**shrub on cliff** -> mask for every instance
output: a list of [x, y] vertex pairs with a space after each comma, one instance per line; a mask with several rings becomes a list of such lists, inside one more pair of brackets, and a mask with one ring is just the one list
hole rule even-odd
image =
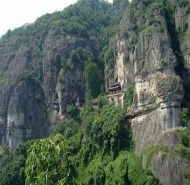
[[181, 112], [182, 125], [185, 126], [190, 127], [190, 112], [188, 108], [183, 108]]
[[128, 85], [128, 87], [126, 89], [124, 97], [124, 108], [127, 109], [133, 102], [134, 87], [134, 84], [132, 84]]

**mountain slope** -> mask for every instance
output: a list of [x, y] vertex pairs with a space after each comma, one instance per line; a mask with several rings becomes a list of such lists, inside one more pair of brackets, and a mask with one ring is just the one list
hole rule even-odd
[[[67, 8], [61, 12], [55, 12], [53, 15], [47, 14], [38, 19], [32, 24], [23, 26], [13, 31], [9, 31], [1, 38], [0, 45], [0, 59], [1, 82], [0, 112], [1, 128], [0, 144], [8, 142], [11, 147], [16, 146], [20, 141], [24, 141], [31, 138], [45, 137], [48, 133], [50, 124], [59, 122], [64, 117], [66, 109], [66, 104], [76, 101], [77, 97], [84, 97], [85, 91], [84, 77], [83, 73], [84, 69], [84, 63], [90, 58], [96, 63], [103, 73], [103, 63], [99, 57], [102, 51], [103, 47], [107, 45], [109, 38], [116, 32], [111, 29], [111, 25], [115, 30], [118, 23], [127, 4], [127, 0], [113, 5], [106, 2], [93, 1], [81, 1]], [[59, 111], [54, 111], [54, 100], [59, 104]]]
[[[45, 15], [37, 20], [34, 24], [24, 26], [13, 31], [9, 31], [0, 39], [0, 70], [1, 74], [0, 87], [0, 116], [1, 144], [7, 143], [11, 148], [26, 140], [40, 138], [48, 136], [49, 132], [53, 134], [59, 133], [64, 134], [36, 141], [28, 147], [28, 155], [17, 164], [14, 156], [11, 162], [21, 167], [21, 174], [25, 173], [26, 179], [13, 170], [12, 179], [16, 176], [29, 183], [46, 182], [45, 176], [50, 179], [50, 183], [91, 184], [161, 184], [168, 185], [189, 184], [190, 145], [189, 128], [183, 128], [189, 126], [190, 119], [189, 102], [189, 73], [189, 10], [190, 4], [189, 0], [134, 0], [130, 3], [126, 1], [116, 0], [112, 5], [104, 1], [94, 0], [80, 0], [75, 4], [60, 12]], [[121, 104], [123, 108], [115, 107], [109, 103], [108, 99], [118, 105]], [[78, 110], [75, 105], [83, 104], [86, 99], [82, 112], [80, 106]], [[108, 96], [97, 96], [108, 91]], [[60, 170], [56, 171], [53, 159]], [[26, 148], [20, 151], [18, 147], [20, 157]], [[104, 83], [100, 77], [104, 75]], [[5, 159], [1, 155], [3, 164]], [[117, 90], [113, 90], [114, 84]], [[118, 97], [122, 93], [122, 98]]]

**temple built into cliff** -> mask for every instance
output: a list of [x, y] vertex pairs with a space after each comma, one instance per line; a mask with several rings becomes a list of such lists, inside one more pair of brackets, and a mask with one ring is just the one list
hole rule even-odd
[[121, 87], [120, 83], [117, 82], [113, 84], [108, 88], [107, 94], [109, 98], [110, 102], [112, 102], [114, 105], [123, 107], [123, 102], [124, 94], [121, 88]]
[[113, 84], [112, 84], [108, 90], [108, 95], [114, 95], [118, 93], [119, 93], [123, 92], [121, 91], [121, 87], [119, 83], [118, 82]]

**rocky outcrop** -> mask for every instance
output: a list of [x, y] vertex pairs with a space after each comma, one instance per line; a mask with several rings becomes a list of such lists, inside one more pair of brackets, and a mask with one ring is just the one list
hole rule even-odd
[[[175, 0], [159, 1], [154, 0], [148, 1], [133, 0], [123, 15], [119, 29], [114, 41], [110, 42], [113, 50], [106, 50], [109, 60], [109, 53], [114, 60], [114, 70], [111, 62], [105, 66], [106, 90], [111, 85], [115, 83], [120, 85], [121, 89], [117, 95], [112, 94], [108, 97], [117, 105], [123, 104], [124, 92], [130, 84], [134, 84], [134, 92], [133, 103], [130, 108], [128, 114], [133, 119], [131, 124], [133, 136], [135, 143], [135, 152], [139, 155], [143, 154], [143, 166], [147, 167], [147, 157], [144, 153], [144, 150], [149, 147], [155, 147], [161, 145], [166, 146], [166, 150], [159, 149], [152, 158], [149, 167], [153, 173], [157, 176], [164, 185], [184, 184], [183, 171], [187, 166], [180, 157], [175, 157], [173, 151], [175, 145], [179, 144], [179, 137], [176, 136], [175, 129], [181, 127], [181, 119], [180, 115], [182, 106], [190, 107], [190, 91], [188, 90], [190, 86], [190, 57], [190, 44], [189, 29], [190, 19], [188, 7], [184, 6], [185, 1], [179, 3]], [[84, 97], [85, 86], [83, 73], [84, 69], [84, 62], [91, 56], [102, 67], [99, 57], [103, 47], [102, 42], [99, 38], [100, 32], [100, 24], [108, 24], [106, 19], [96, 25], [94, 19], [91, 23], [79, 24], [77, 15], [70, 21], [66, 22], [63, 18], [59, 20], [54, 20], [56, 16], [52, 18], [53, 22], [51, 27], [48, 21], [50, 15], [47, 15], [32, 25], [16, 30], [12, 35], [9, 31], [6, 36], [0, 39], [0, 144], [8, 143], [10, 147], [15, 147], [21, 142], [31, 138], [37, 138], [47, 136], [50, 125], [57, 123], [64, 118], [67, 104], [75, 102], [78, 97]], [[98, 9], [97, 2], [95, 4], [88, 2], [85, 3], [86, 8]], [[118, 4], [115, 2], [118, 10], [123, 10], [128, 4], [128, 2]], [[69, 10], [64, 14], [57, 14], [58, 17], [63, 17], [66, 19], [69, 15]], [[115, 15], [118, 13], [110, 7], [110, 14]], [[166, 9], [174, 4], [176, 5], [175, 9]], [[72, 14], [76, 14], [83, 10], [79, 8]], [[176, 21], [170, 20], [172, 13]], [[77, 24], [70, 25], [73, 19]], [[102, 6], [102, 11], [105, 11], [106, 7]], [[106, 32], [103, 28], [100, 33]], [[105, 35], [102, 40], [107, 39]], [[170, 155], [163, 153], [167, 151]], [[68, 30], [64, 30], [67, 25]], [[94, 13], [98, 16], [97, 12]]]
[[[145, 18], [144, 22], [145, 26], [140, 33], [136, 32], [134, 28], [139, 26], [143, 27], [139, 14], [132, 12], [134, 9], [130, 7], [126, 13], [122, 21], [124, 25], [117, 37], [115, 57], [116, 60], [115, 65], [115, 77], [121, 84], [124, 89], [130, 83], [135, 82], [135, 90], [133, 104], [133, 113], [136, 117], [131, 124], [135, 128], [136, 123], [142, 126], [145, 118], [147, 123], [148, 121], [147, 116], [152, 118], [151, 114], [157, 115], [159, 126], [161, 132], [173, 128], [180, 126], [181, 123], [180, 118], [181, 105], [184, 93], [181, 77], [176, 74], [175, 67], [179, 66], [170, 41], [170, 36], [167, 29], [167, 21], [161, 8], [151, 5], [146, 5], [142, 3], [134, 1], [131, 6], [138, 6], [136, 8], [139, 12], [145, 9], [144, 18]], [[149, 16], [152, 16], [156, 23], [151, 23]], [[131, 19], [130, 13], [136, 14]], [[133, 21], [136, 20], [136, 23]], [[134, 139], [136, 140], [134, 135]]]
[[32, 139], [45, 136], [48, 132], [47, 117], [46, 110], [46, 106], [45, 102], [43, 98], [44, 97], [43, 90], [38, 86], [33, 84], [29, 84], [25, 82], [20, 82], [16, 87], [12, 93], [10, 99], [9, 106], [8, 104], [7, 119], [6, 138], [6, 140], [8, 143], [10, 147], [14, 147], [18, 145], [19, 142], [25, 141], [29, 139]]
[[173, 155], [175, 154], [169, 153], [168, 155], [164, 153], [161, 151], [159, 151], [153, 158], [152, 160], [151, 167], [152, 172], [157, 175], [159, 179], [161, 179], [162, 184], [182, 185], [185, 184], [184, 181], [183, 174], [184, 176], [183, 172], [185, 168], [185, 165], [183, 161], [180, 157]]
[[[0, 45], [0, 68], [1, 72], [0, 89], [0, 145], [6, 143], [11, 147], [17, 146], [20, 142], [32, 139], [44, 137], [49, 134], [49, 128], [51, 124], [56, 124], [65, 118], [66, 104], [71, 104], [75, 102], [78, 97], [84, 97], [84, 79], [83, 75], [84, 67], [84, 62], [86, 60], [84, 52], [94, 54], [96, 62], [101, 48], [101, 43], [96, 36], [85, 38], [73, 35], [56, 35], [53, 30], [49, 30], [39, 45], [36, 45], [36, 35], [31, 35], [31, 38], [25, 41], [23, 46], [23, 41], [19, 40], [19, 36], [14, 38], [12, 37], [8, 38], [5, 43], [1, 40]], [[55, 109], [53, 105], [56, 100], [58, 107]], [[12, 54], [8, 54], [10, 50], [12, 50]]]
[[[167, 10], [162, 7], [167, 4], [160, 4], [155, 1], [151, 1], [151, 3], [147, 4], [141, 1], [133, 1], [131, 5], [127, 10], [122, 20], [122, 26], [116, 38], [115, 57], [115, 80], [121, 83], [124, 91], [127, 88], [129, 84], [134, 82], [135, 86], [134, 91], [133, 103], [129, 110], [128, 115], [132, 114], [135, 117], [132, 121], [132, 128], [133, 138], [135, 142], [135, 152], [139, 155], [143, 154], [145, 148], [154, 147], [161, 145], [169, 147], [167, 151], [171, 156], [175, 156], [172, 152], [173, 148], [179, 143], [179, 139], [175, 133], [175, 129], [181, 127], [181, 118], [180, 114], [185, 91], [184, 88], [184, 80], [187, 76], [187, 68], [183, 68], [182, 61], [176, 50], [180, 51], [180, 46], [178, 47], [174, 45], [175, 29], [173, 33], [168, 32], [174, 27], [167, 28], [170, 26]], [[163, 185], [184, 184], [183, 172], [185, 164], [180, 157], [176, 157], [172, 158], [168, 156], [163, 160], [164, 155], [161, 149], [152, 157], [150, 169], [160, 180]], [[188, 25], [184, 22], [188, 20], [188, 18], [184, 16], [184, 10], [178, 9], [176, 13], [176, 27], [183, 30]], [[146, 164], [146, 155], [144, 155], [144, 164]], [[172, 172], [171, 168], [176, 168]], [[185, 42], [189, 42], [187, 38]], [[186, 57], [185, 60], [190, 61]]]
[[[184, 93], [181, 77], [176, 74], [175, 69], [178, 64], [177, 60], [170, 42], [170, 36], [167, 30], [167, 22], [161, 8], [157, 7], [150, 12], [149, 10], [150, 4], [148, 8], [142, 3], [137, 4], [137, 8], [139, 12], [147, 8], [147, 12], [142, 16], [146, 17], [144, 22], [145, 26], [140, 33], [135, 33], [135, 27], [142, 26], [142, 21], [138, 13], [131, 18], [130, 13], [135, 9], [129, 8], [122, 20], [123, 26], [116, 38], [115, 57], [115, 76], [114, 74], [115, 81], [119, 82], [124, 91], [128, 85], [134, 82], [135, 84], [135, 90], [132, 114], [136, 114], [136, 119], [142, 119], [148, 115], [150, 111], [154, 112], [158, 111], [160, 127], [162, 131], [180, 126], [180, 117], [181, 105]], [[150, 23], [149, 16], [152, 15], [154, 20], [159, 20], [159, 23]], [[134, 1], [132, 6], [136, 6]], [[136, 20], [136, 23], [133, 21]]]
[[[43, 137], [48, 134], [48, 127], [52, 124], [60, 122], [66, 115], [66, 104], [73, 104], [79, 98], [84, 99], [84, 95], [85, 89], [83, 73], [84, 69], [84, 63], [89, 60], [96, 63], [99, 68], [103, 68], [103, 63], [100, 56], [103, 49], [109, 41], [109, 36], [116, 32], [111, 30], [113, 25], [116, 27], [125, 9], [128, 4], [127, 0], [118, 1], [111, 4], [105, 1], [88, 1], [80, 1], [62, 11], [51, 14], [47, 14], [37, 19], [34, 24], [25, 25], [12, 31], [9, 30], [4, 36], [0, 38], [0, 131], [0, 145], [8, 142], [11, 147], [16, 145], [21, 141], [31, 138]], [[38, 118], [41, 112], [41, 119], [47, 118], [42, 121]], [[36, 131], [37, 125], [40, 126]], [[33, 85], [36, 89], [32, 89]], [[36, 118], [32, 116], [36, 114]], [[40, 105], [37, 104], [40, 100]]]
[[182, 6], [178, 6], [175, 13], [175, 21], [176, 29], [179, 35], [179, 41], [180, 41], [178, 46], [180, 47], [180, 51], [181, 55], [180, 56], [183, 61], [183, 70], [181, 70], [181, 74], [183, 81], [183, 82], [185, 89], [185, 97], [183, 103], [183, 105], [189, 108], [190, 102], [190, 93], [188, 89], [189, 89], [190, 85], [190, 46], [189, 48], [190, 42], [190, 34], [189, 30], [190, 22], [190, 18], [188, 6], [184, 6], [180, 5]]
[[[78, 47], [83, 47], [91, 51], [93, 47], [92, 46], [90, 41], [86, 39], [81, 39], [74, 36], [64, 37], [57, 39], [52, 35], [48, 35], [47, 39], [46, 39], [44, 44], [43, 51], [45, 54], [43, 58], [43, 76], [44, 80], [43, 85], [45, 96], [46, 102], [51, 106], [54, 101], [58, 98], [59, 106], [59, 114], [61, 115], [65, 112], [66, 104], [71, 102], [78, 97], [84, 97], [84, 81], [83, 76], [84, 64], [78, 63], [74, 64], [75, 61], [68, 61], [69, 56], [72, 51]], [[68, 66], [64, 68], [61, 67], [62, 60], [66, 60], [63, 62], [71, 62]], [[52, 55], [49, 51], [53, 49], [55, 51]]]
[[[136, 117], [132, 122], [133, 133], [134, 139], [137, 143], [136, 148], [136, 152], [140, 153], [149, 145], [155, 143], [155, 138], [164, 131], [173, 128], [179, 127], [181, 124], [180, 114], [181, 110], [181, 105], [184, 93], [180, 77], [175, 74], [175, 67], [177, 64], [175, 56], [171, 48], [169, 40], [169, 36], [166, 31], [163, 33], [157, 33], [151, 38], [144, 35], [144, 33], [140, 34], [138, 43], [135, 49], [134, 65], [135, 71], [135, 92], [133, 106]], [[143, 135], [140, 138], [142, 138], [139, 143], [139, 138], [140, 133]]]

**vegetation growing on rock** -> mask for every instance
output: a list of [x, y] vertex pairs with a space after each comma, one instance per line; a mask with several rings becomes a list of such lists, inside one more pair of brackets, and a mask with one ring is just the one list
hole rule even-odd
[[[33, 184], [33, 185], [58, 184], [104, 185], [133, 184], [137, 185], [142, 184], [189, 184], [190, 145], [189, 128], [176, 130], [176, 127], [181, 126], [180, 120], [182, 117], [182, 126], [189, 126], [190, 115], [189, 110], [190, 105], [189, 56], [189, 25], [190, 5], [189, 0], [134, 0], [130, 3], [126, 0], [114, 0], [112, 5], [103, 0], [79, 0], [78, 2], [62, 11], [44, 15], [33, 24], [25, 25], [20, 28], [7, 32], [0, 40], [0, 144], [8, 143], [11, 149], [3, 148], [0, 157], [0, 185]], [[125, 92], [124, 109], [112, 105], [104, 94], [108, 87], [115, 82], [120, 82], [121, 92]], [[85, 104], [76, 105], [76, 101], [85, 98]], [[22, 141], [26, 141], [33, 138], [33, 140], [16, 146]], [[126, 115], [129, 106], [132, 111]], [[133, 119], [132, 124], [130, 122], [129, 118]]]
[[[62, 123], [52, 130], [54, 136], [44, 139], [37, 140], [27, 146], [28, 151], [23, 160], [23, 164], [18, 163], [17, 168], [21, 170], [23, 175], [21, 177], [17, 174], [4, 182], [3, 180], [1, 184], [9, 184], [13, 177], [19, 180], [20, 177], [24, 184], [72, 184], [82, 184], [86, 185], [97, 184], [146, 184], [159, 184], [159, 181], [154, 177], [150, 171], [142, 168], [141, 162], [141, 158], [135, 155], [133, 151], [133, 143], [131, 139], [131, 135], [130, 126], [126, 123], [124, 123], [124, 111], [120, 108], [115, 107], [109, 103], [106, 97], [100, 97], [87, 105], [84, 109], [81, 116], [83, 123], [72, 120]], [[6, 160], [3, 159], [12, 155], [12, 153], [2, 155], [1, 161]], [[19, 160], [18, 156], [22, 154], [18, 153], [17, 152], [15, 161]], [[15, 151], [21, 148], [22, 145], [15, 149]], [[21, 150], [22, 153], [27, 151]], [[2, 171], [7, 170], [3, 168]]]

